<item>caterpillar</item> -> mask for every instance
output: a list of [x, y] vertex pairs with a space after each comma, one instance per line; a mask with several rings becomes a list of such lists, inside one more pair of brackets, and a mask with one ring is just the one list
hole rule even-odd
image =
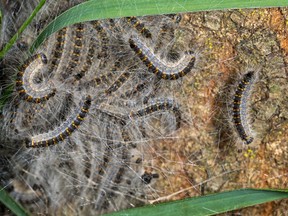
[[167, 80], [175, 80], [180, 78], [184, 76], [189, 73], [194, 66], [195, 64], [195, 55], [188, 53], [184, 56], [180, 62], [175, 65], [171, 66], [166, 66], [161, 60], [157, 58], [151, 50], [143, 43], [137, 38], [134, 39], [130, 38], [129, 41], [130, 46], [132, 50], [136, 53], [141, 60], [146, 66], [150, 72], [154, 73], [157, 77]]
[[51, 72], [58, 67], [60, 60], [62, 56], [63, 51], [65, 42], [65, 38], [67, 33], [67, 28], [63, 28], [57, 32], [56, 41], [57, 41], [54, 46], [54, 48], [52, 52], [52, 58], [49, 70], [49, 74]]
[[90, 95], [87, 95], [83, 104], [77, 113], [76, 116], [71, 116], [63, 123], [60, 126], [49, 132], [33, 136], [32, 138], [25, 141], [26, 143], [26, 147], [29, 148], [42, 147], [46, 147], [57, 144], [58, 143], [63, 141], [75, 131], [79, 126], [86, 116], [91, 105], [91, 100], [92, 100]]
[[[160, 51], [164, 46], [165, 48], [165, 52], [167, 53], [167, 57], [169, 58], [171, 58], [173, 54], [175, 59], [175, 56], [180, 53], [175, 53], [176, 50], [175, 49], [177, 45], [175, 44], [177, 36], [177, 32], [176, 34], [178, 27], [178, 23], [176, 20], [177, 15], [175, 13], [173, 17], [172, 13], [171, 15], [166, 16], [160, 24], [160, 28], [158, 32], [157, 33], [157, 37], [158, 39], [155, 44], [153, 50], [155, 54]], [[170, 42], [174, 41], [173, 43]], [[163, 51], [162, 49], [161, 54]]]
[[174, 103], [173, 100], [169, 99], [161, 99], [154, 102], [152, 102], [147, 106], [143, 108], [136, 111], [131, 111], [129, 115], [130, 118], [133, 119], [141, 117], [152, 114], [152, 113], [160, 111], [170, 110], [175, 114], [177, 125], [176, 123], [176, 128], [178, 128], [180, 127], [181, 115], [178, 104]]
[[96, 30], [100, 37], [101, 43], [101, 51], [99, 55], [100, 55], [99, 57], [107, 58], [109, 54], [108, 53], [109, 48], [108, 45], [109, 40], [106, 30], [102, 27], [100, 22], [98, 21], [92, 21], [91, 24], [92, 24], [94, 29]]
[[94, 82], [96, 86], [97, 86], [103, 83], [103, 82], [107, 82], [113, 75], [113, 73], [111, 72], [107, 73], [109, 74], [105, 74], [98, 76], [100, 77], [95, 77], [93, 80], [93, 84]]
[[166, 14], [168, 15], [164, 15], [166, 16], [173, 20], [175, 23], [181, 23], [179, 22], [183, 19], [182, 18], [181, 14]]
[[252, 87], [256, 80], [255, 73], [254, 71], [249, 71], [249, 72], [245, 74], [243, 78], [238, 85], [237, 89], [236, 89], [233, 101], [233, 108], [232, 113], [233, 117], [233, 121], [238, 134], [243, 141], [247, 144], [248, 144], [252, 143], [254, 139], [251, 134], [251, 131], [249, 127], [247, 116], [247, 107], [249, 96], [250, 96]]
[[105, 91], [107, 93], [105, 94], [110, 94], [118, 90], [127, 80], [130, 76], [130, 73], [128, 72], [123, 72], [110, 87]]
[[[109, 70], [106, 74], [103, 74], [99, 76], [94, 77], [91, 81], [88, 81], [88, 84], [89, 82], [91, 86], [92, 85], [96, 87], [103, 83], [108, 82], [111, 80], [120, 66], [120, 60], [118, 60], [114, 62], [114, 64]], [[109, 90], [109, 87], [106, 91], [106, 94], [109, 94], [109, 92], [111, 89], [111, 93], [117, 90], [121, 85], [117, 87], [117, 83], [115, 87], [113, 84], [110, 88], [112, 88]], [[120, 77], [118, 77], [122, 80], [121, 75]], [[125, 81], [125, 80], [123, 81], [124, 83]], [[127, 76], [129, 76], [128, 74]], [[117, 89], [114, 89], [115, 88]]]
[[[34, 105], [38, 110], [39, 104], [34, 104], [26, 108], [26, 101], [19, 101], [20, 105], [17, 109], [19, 116], [11, 125], [11, 134], [17, 133], [17, 143], [26, 145], [19, 158], [14, 158], [18, 166], [10, 172], [15, 174], [15, 178], [22, 178], [30, 188], [36, 183], [43, 187], [43, 194], [39, 201], [35, 199], [29, 199], [29, 203], [19, 200], [28, 207], [37, 205], [33, 213], [56, 214], [66, 212], [70, 205], [81, 207], [72, 211], [76, 214], [99, 214], [138, 205], [146, 203], [158, 192], [152, 184], [160, 175], [151, 171], [143, 171], [144, 167], [149, 170], [154, 168], [154, 160], [155, 154], [150, 154], [153, 140], [170, 136], [170, 132], [179, 127], [181, 117], [178, 104], [168, 98], [177, 93], [177, 89], [167, 89], [172, 83], [165, 83], [166, 86], [159, 86], [166, 75], [175, 80], [177, 75], [170, 75], [169, 66], [175, 63], [158, 62], [153, 58], [148, 58], [154, 65], [163, 72], [160, 78], [148, 72], [146, 67], [137, 59], [136, 64], [134, 60], [138, 58], [127, 42], [132, 33], [124, 30], [132, 30], [134, 35], [138, 35], [146, 41], [152, 42], [149, 37], [159, 41], [155, 32], [159, 30], [158, 22], [164, 17], [148, 17], [149, 30], [134, 17], [129, 17], [130, 25], [124, 17], [119, 19], [121, 26], [117, 27], [114, 22], [119, 20], [106, 20], [77, 24], [60, 30], [39, 48], [47, 55], [48, 61], [44, 71], [50, 74], [49, 79], [57, 89], [57, 95], [42, 106], [40, 111], [35, 112]], [[190, 58], [184, 58], [179, 65], [171, 68], [177, 72], [184, 69]], [[163, 99], [152, 102], [152, 98], [161, 97], [161, 94]], [[43, 147], [43, 151], [34, 151], [30, 149]], [[56, 8], [56, 3], [51, 5], [50, 11]], [[154, 45], [153, 51], [151, 55], [157, 56]], [[83, 97], [80, 103], [74, 103]], [[147, 99], [147, 105], [142, 101]], [[98, 98], [94, 104], [94, 97]]]
[[88, 54], [87, 52], [86, 60], [82, 68], [79, 73], [75, 75], [75, 79], [78, 80], [80, 80], [91, 67], [93, 62], [93, 58], [95, 53], [95, 51], [97, 47], [96, 43], [94, 38], [91, 38], [89, 45]]
[[125, 126], [126, 125], [127, 117], [128, 116], [123, 116], [123, 115], [110, 112], [107, 110], [103, 111], [105, 110], [103, 110], [101, 111], [102, 115], [106, 117], [106, 119], [110, 119], [108, 120], [113, 123], [117, 123], [121, 125], [121, 126]]
[[120, 97], [124, 98], [128, 98], [133, 96], [139, 92], [143, 91], [146, 87], [147, 89], [147, 86], [149, 82], [148, 78], [147, 80], [146, 80], [143, 82], [138, 84], [131, 90], [126, 91], [125, 93], [120, 96]]
[[80, 62], [80, 58], [81, 54], [84, 44], [83, 39], [84, 39], [85, 25], [82, 23], [78, 23], [73, 26], [73, 31], [72, 35], [73, 39], [72, 44], [72, 51], [71, 51], [69, 56], [70, 60], [68, 61], [68, 65], [66, 69], [65, 67], [65, 72], [61, 72], [63, 73], [61, 75], [63, 79], [65, 79], [70, 76], [72, 70], [73, 71], [78, 66]]
[[[93, 197], [94, 195], [93, 203], [96, 209], [101, 210], [108, 208], [111, 204], [110, 202], [111, 198], [119, 199], [119, 191], [124, 188], [126, 184], [125, 180], [130, 171], [129, 166], [130, 159], [129, 152], [126, 146], [125, 146], [118, 141], [121, 135], [118, 127], [111, 122], [107, 120], [107, 126], [101, 127], [102, 133], [100, 134], [105, 135], [104, 144], [101, 148], [104, 150], [98, 153], [98, 157], [103, 159], [97, 162], [97, 166], [96, 171], [94, 175], [93, 182], [97, 182], [97, 187], [93, 187]], [[114, 188], [111, 190], [111, 186]], [[124, 193], [128, 193], [125, 190]]]
[[49, 99], [51, 97], [55, 95], [56, 89], [51, 89], [51, 85], [47, 84], [43, 88], [42, 84], [39, 89], [39, 85], [33, 84], [33, 79], [35, 78], [35, 74], [40, 70], [43, 65], [43, 64], [47, 64], [47, 57], [42, 53], [34, 55], [30, 58], [21, 66], [16, 79], [16, 90], [19, 94], [21, 98], [29, 102], [39, 103]]
[[152, 36], [151, 32], [145, 27], [143, 23], [142, 23], [134, 16], [130, 17], [127, 17], [125, 18], [127, 21], [129, 23], [140, 33], [145, 37], [147, 38], [151, 38]]

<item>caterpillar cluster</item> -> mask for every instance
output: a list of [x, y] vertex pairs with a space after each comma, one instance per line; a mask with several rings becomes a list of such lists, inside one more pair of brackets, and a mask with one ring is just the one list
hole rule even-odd
[[[33, 213], [56, 214], [70, 205], [75, 205], [74, 214], [101, 214], [146, 203], [150, 199], [156, 197], [157, 193], [152, 184], [160, 175], [154, 170], [147, 170], [145, 165], [151, 156], [145, 153], [150, 147], [149, 140], [168, 136], [181, 127], [181, 106], [170, 92], [166, 90], [167, 86], [173, 88], [180, 85], [180, 80], [190, 73], [193, 77], [197, 60], [196, 52], [191, 52], [193, 44], [185, 51], [167, 49], [181, 56], [174, 58], [171, 64], [157, 53], [168, 48], [157, 42], [163, 39], [163, 31], [160, 37], [155, 25], [149, 25], [148, 18], [127, 17], [119, 19], [85, 22], [63, 28], [54, 34], [37, 50], [35, 55], [26, 57], [15, 71], [17, 75], [14, 85], [14, 92], [11, 103], [4, 108], [4, 130], [9, 138], [7, 142], [13, 143], [21, 150], [13, 157], [18, 168], [14, 170], [16, 179], [28, 187], [33, 195], [29, 202], [25, 201], [25, 194], [13, 193], [17, 199]], [[166, 27], [167, 22], [176, 29], [177, 23], [171, 16], [158, 16], [152, 21]], [[42, 189], [41, 193], [31, 187], [33, 184]], [[47, 22], [44, 17], [40, 17], [36, 23]], [[31, 31], [39, 32], [39, 26]], [[168, 92], [164, 97], [162, 91]], [[12, 109], [11, 104], [17, 104]], [[21, 173], [24, 169], [26, 174]]]
[[[158, 194], [152, 183], [161, 176], [156, 170], [146, 169], [152, 156], [148, 154], [150, 147], [150, 141], [167, 137], [180, 129], [183, 124], [183, 109], [176, 96], [180, 91], [182, 82], [187, 76], [193, 78], [197, 72], [199, 57], [193, 43], [181, 45], [181, 39], [174, 41], [177, 30], [185, 31], [178, 23], [182, 20], [180, 15], [159, 16], [138, 18], [134, 17], [78, 23], [64, 28], [49, 37], [33, 56], [26, 56], [15, 71], [16, 77], [14, 84], [14, 93], [10, 103], [4, 109], [4, 130], [8, 137], [6, 142], [14, 145], [17, 152], [13, 158], [15, 166], [15, 178], [12, 183], [6, 183], [15, 187], [13, 182], [23, 182], [29, 189], [29, 193], [34, 194], [27, 200], [24, 193], [18, 193], [14, 190], [11, 194], [33, 213], [41, 213], [51, 215], [68, 211], [72, 214], [88, 215], [105, 213], [144, 204], [149, 200], [157, 198]], [[254, 72], [250, 71], [242, 77], [234, 95], [230, 112], [233, 117], [234, 129], [244, 143], [250, 144], [253, 140], [247, 121], [247, 105], [253, 84], [255, 83]], [[36, 22], [34, 32], [39, 32], [48, 17], [40, 17]]]

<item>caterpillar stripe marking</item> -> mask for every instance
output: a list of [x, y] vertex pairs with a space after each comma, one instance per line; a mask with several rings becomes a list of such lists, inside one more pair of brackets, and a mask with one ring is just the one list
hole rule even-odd
[[104, 59], [108, 57], [108, 48], [109, 50], [108, 45], [109, 39], [107, 35], [107, 32], [105, 30], [101, 25], [99, 21], [92, 21], [91, 23], [96, 31], [99, 33], [101, 41], [101, 51], [98, 57], [99, 58], [104, 58]]
[[135, 95], [139, 92], [143, 91], [147, 86], [150, 81], [151, 80], [146, 79], [148, 80], [146, 80], [143, 82], [138, 84], [131, 90], [126, 91], [125, 93], [120, 96], [120, 97], [125, 98], [133, 97]]
[[[92, 201], [97, 209], [109, 208], [110, 204], [109, 200], [113, 197], [117, 197], [119, 192], [120, 192], [122, 187], [125, 182], [123, 182], [125, 176], [125, 172], [129, 171], [128, 164], [129, 166], [129, 153], [127, 150], [127, 148], [117, 141], [120, 138], [121, 134], [119, 134], [118, 127], [114, 127], [113, 124], [108, 123], [106, 129], [106, 133], [107, 141], [105, 144], [105, 148], [104, 152], [99, 156], [103, 158], [97, 167], [95, 178], [93, 181], [98, 183], [98, 187], [95, 187], [95, 199]], [[113, 190], [110, 190], [109, 185], [113, 185]]]
[[[92, 86], [96, 87], [103, 83], [106, 83], [113, 79], [114, 76], [116, 71], [117, 71], [120, 66], [120, 61], [118, 60], [116, 61], [115, 62], [113, 66], [107, 74], [103, 74], [99, 76], [97, 76], [90, 81], [88, 81], [88, 85], [92, 85]], [[115, 92], [117, 90], [116, 88]]]
[[49, 132], [33, 136], [31, 139], [26, 141], [26, 147], [29, 148], [42, 147], [46, 147], [57, 144], [58, 143], [63, 141], [74, 132], [85, 118], [88, 112], [91, 105], [91, 100], [92, 100], [90, 95], [88, 95], [85, 99], [82, 106], [80, 108], [77, 112], [76, 117], [75, 115], [71, 116], [63, 123], [60, 126]]
[[104, 110], [100, 108], [99, 111], [100, 112], [99, 115], [101, 118], [109, 120], [110, 123], [119, 124], [122, 126], [126, 126], [127, 116], [123, 116], [123, 115], [111, 112], [108, 110]]
[[106, 94], [110, 94], [118, 90], [127, 80], [130, 76], [130, 73], [128, 72], [123, 72], [116, 80], [105, 92]]
[[81, 70], [78, 74], [75, 75], [75, 79], [78, 80], [80, 80], [91, 67], [93, 62], [92, 63], [96, 47], [96, 43], [94, 38], [91, 38], [89, 46], [89, 49], [86, 57], [86, 61], [83, 66]]
[[72, 27], [74, 28], [73, 37], [73, 46], [72, 44], [73, 49], [70, 53], [69, 58], [71, 59], [68, 61], [68, 65], [65, 72], [62, 72], [61, 76], [65, 79], [70, 75], [71, 71], [79, 65], [80, 61], [80, 57], [83, 46], [83, 32], [85, 31], [85, 27], [84, 24], [80, 23], [78, 24], [76, 24]]
[[152, 85], [152, 89], [149, 93], [144, 96], [143, 101], [144, 104], [147, 104], [150, 98], [155, 98], [155, 97], [157, 93], [158, 91], [159, 93], [160, 83], [161, 79], [157, 77], [157, 79], [154, 79]]
[[131, 111], [129, 115], [130, 118], [133, 119], [141, 117], [152, 114], [152, 113], [162, 111], [172, 111], [174, 114], [176, 118], [176, 122], [177, 122], [176, 128], [180, 128], [181, 114], [178, 104], [177, 104], [170, 99], [161, 99], [155, 102], [152, 102], [147, 106], [143, 108], [136, 111]]
[[179, 22], [183, 19], [182, 18], [181, 14], [166, 14], [168, 15], [164, 15], [166, 16], [173, 20], [174, 22], [178, 24], [179, 23], [181, 23]]
[[232, 113], [233, 117], [233, 121], [238, 134], [243, 141], [247, 144], [249, 144], [253, 142], [254, 138], [252, 137], [250, 128], [248, 123], [247, 114], [247, 106], [252, 87], [256, 79], [254, 71], [249, 71], [249, 72], [245, 74], [243, 78], [240, 82], [235, 92], [234, 98], [233, 101], [233, 108]]
[[152, 36], [151, 32], [145, 27], [143, 23], [142, 23], [134, 16], [130, 17], [127, 17], [125, 18], [127, 21], [129, 23], [140, 33], [145, 37], [147, 38], [151, 38]]
[[112, 73], [114, 72], [108, 72], [107, 74], [103, 74], [99, 76], [94, 77], [94, 78], [86, 83], [86, 85], [90, 86], [97, 87], [102, 84], [105, 83], [106, 83], [110, 80], [111, 80], [114, 74]]
[[136, 53], [141, 60], [146, 66], [150, 72], [154, 73], [157, 77], [167, 80], [175, 80], [184, 76], [189, 73], [194, 66], [195, 64], [195, 56], [190, 54], [190, 53], [185, 55], [176, 65], [170, 66], [166, 66], [161, 60], [156, 57], [152, 51], [137, 38], [136, 37], [134, 41], [131, 37], [129, 40], [130, 47]]
[[113, 152], [112, 149], [111, 141], [108, 141], [113, 139], [108, 136], [111, 135], [109, 129], [110, 129], [109, 124], [108, 124], [102, 133], [105, 134], [106, 134], [107, 138], [106, 137], [105, 149], [103, 153], [103, 158], [101, 162], [99, 162], [98, 174], [97, 179], [96, 181], [99, 182], [101, 181], [101, 179], [104, 175], [108, 165], [109, 165], [110, 159]]
[[40, 103], [47, 100], [51, 97], [55, 95], [56, 90], [51, 88], [50, 84], [46, 84], [43, 88], [42, 84], [39, 88], [39, 85], [33, 84], [33, 79], [35, 78], [35, 74], [40, 70], [44, 64], [47, 64], [47, 57], [42, 53], [34, 55], [30, 58], [21, 66], [16, 79], [16, 90], [19, 94], [22, 99], [27, 101], [29, 102]]
[[[122, 144], [120, 143], [116, 143], [119, 142], [114, 140], [116, 139], [112, 136], [113, 131], [109, 131], [108, 129], [107, 139], [108, 137], [108, 152], [109, 150], [111, 151], [112, 149], [112, 153], [117, 149], [118, 156], [121, 157], [122, 161], [120, 162], [118, 166], [117, 173], [113, 173], [116, 174], [113, 180], [112, 180], [113, 182], [118, 184], [122, 182], [121, 181], [125, 171], [125, 162], [129, 162], [128, 161], [127, 159], [129, 158], [128, 153], [126, 148], [123, 148]], [[112, 130], [112, 128], [109, 129]], [[111, 134], [108, 133], [110, 132]]]
[[56, 41], [55, 46], [52, 53], [52, 59], [51, 64], [49, 69], [49, 73], [53, 71], [56, 67], [57, 68], [60, 61], [62, 55], [65, 42], [66, 32], [67, 32], [67, 28], [64, 28], [58, 31], [56, 38], [57, 37]]

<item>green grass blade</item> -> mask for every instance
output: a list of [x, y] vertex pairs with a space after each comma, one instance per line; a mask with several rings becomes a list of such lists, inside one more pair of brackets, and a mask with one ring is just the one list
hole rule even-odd
[[283, 6], [288, 6], [287, 0], [245, 0], [223, 0], [221, 1], [211, 0], [147, 0], [90, 0], [74, 7], [66, 11], [49, 24], [46, 29], [43, 30], [32, 46], [30, 50], [32, 52], [50, 35], [64, 27], [75, 23], [99, 19], [124, 17], [127, 16], [134, 16], [149, 15], [162, 14], [208, 10], [240, 8], [276, 7]]
[[4, 57], [5, 55], [13, 45], [15, 43], [19, 36], [26, 28], [30, 23], [35, 16], [42, 7], [45, 4], [46, 0], [41, 0], [39, 4], [37, 6], [33, 11], [26, 21], [24, 22], [17, 32], [9, 41], [0, 52], [0, 59]]
[[270, 190], [244, 189], [242, 190], [238, 190], [226, 192], [205, 196], [193, 198], [190, 198], [178, 201], [171, 202], [131, 209], [126, 210], [110, 214], [109, 216], [161, 216], [184, 216], [191, 215], [196, 216], [213, 215], [233, 210], [267, 202], [281, 199], [288, 198], [288, 192], [276, 190]]
[[11, 198], [3, 188], [0, 188], [0, 202], [2, 203], [8, 208], [16, 215], [19, 216], [29, 216], [28, 212], [24, 210], [22, 206], [19, 205], [16, 201]]

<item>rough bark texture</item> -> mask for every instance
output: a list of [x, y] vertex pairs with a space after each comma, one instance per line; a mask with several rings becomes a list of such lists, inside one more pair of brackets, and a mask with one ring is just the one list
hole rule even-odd
[[[194, 36], [189, 42], [202, 47], [200, 72], [194, 78], [188, 77], [183, 82], [186, 94], [182, 99], [183, 104], [187, 104], [193, 116], [192, 127], [184, 127], [177, 133], [178, 139], [155, 144], [156, 164], [164, 170], [162, 181], [157, 182], [162, 189], [164, 198], [176, 200], [183, 198], [239, 188], [287, 188], [288, 178], [287, 164], [288, 160], [287, 147], [288, 111], [287, 98], [288, 82], [287, 54], [288, 50], [287, 23], [288, 12], [286, 8], [273, 9], [235, 10], [227, 11], [205, 12], [184, 15], [183, 25], [190, 29]], [[237, 135], [232, 133], [227, 116], [226, 104], [232, 102], [231, 91], [234, 92], [241, 73], [252, 69], [259, 70], [259, 78], [251, 97], [251, 107], [249, 112], [253, 129], [255, 133], [255, 142], [247, 146], [236, 140]], [[287, 200], [283, 200], [241, 210], [236, 212], [245, 215], [286, 215], [287, 211], [284, 206], [287, 205]], [[165, 172], [174, 173], [169, 177]], [[175, 197], [170, 195], [176, 193]]]

